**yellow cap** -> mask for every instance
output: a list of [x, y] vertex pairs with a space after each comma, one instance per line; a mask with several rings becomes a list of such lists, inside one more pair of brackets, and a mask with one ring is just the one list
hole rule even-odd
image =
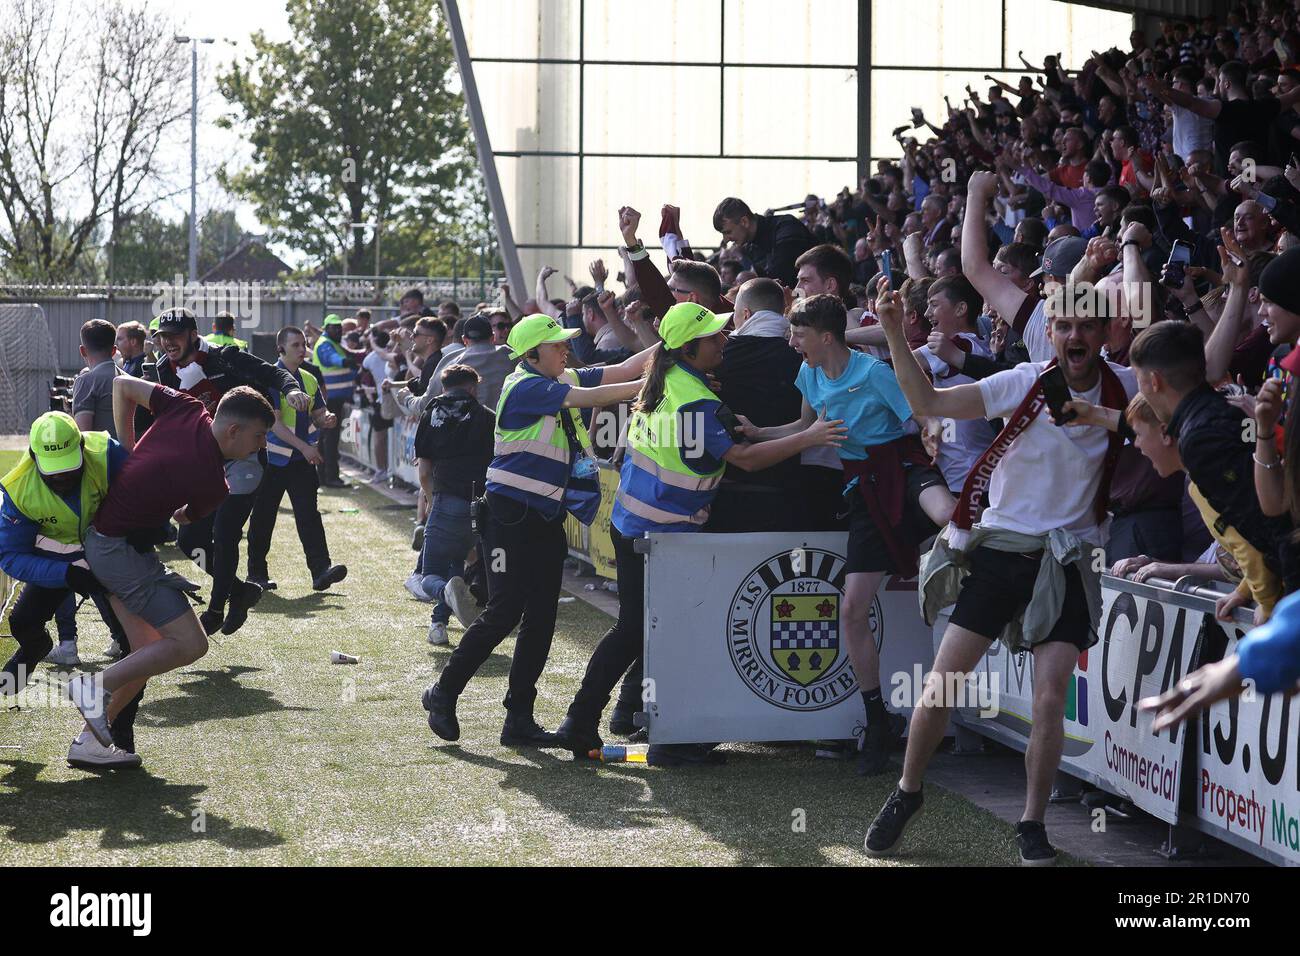
[[73, 418], [65, 413], [52, 411], [39, 416], [32, 424], [29, 435], [29, 446], [35, 458], [38, 469], [42, 475], [54, 475], [74, 471], [82, 466], [81, 433]]

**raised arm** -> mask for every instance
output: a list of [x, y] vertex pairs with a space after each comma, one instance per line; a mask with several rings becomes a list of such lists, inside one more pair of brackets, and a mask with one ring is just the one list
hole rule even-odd
[[556, 270], [549, 266], [543, 266], [539, 271], [535, 286], [535, 297], [538, 307], [542, 313], [550, 316], [558, 321], [563, 321], [563, 313], [551, 303], [546, 284], [550, 276], [555, 274]]
[[[968, 185], [967, 201], [961, 235], [961, 260], [964, 273], [989, 306], [1003, 316], [1016, 316], [1027, 297], [1026, 293], [994, 268], [989, 259], [985, 218], [988, 203], [996, 187], [997, 179], [995, 172], [977, 171], [971, 175]], [[956, 389], [944, 389], [948, 393]]]
[[112, 392], [114, 422], [119, 442], [128, 452], [134, 450], [136, 438], [134, 424], [136, 406], [149, 408], [151, 396], [156, 385], [148, 381], [123, 374], [114, 379]]

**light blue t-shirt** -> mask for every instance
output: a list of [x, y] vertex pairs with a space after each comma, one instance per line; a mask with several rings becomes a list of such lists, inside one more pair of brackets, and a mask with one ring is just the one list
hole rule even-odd
[[819, 415], [825, 407], [827, 419], [842, 419], [849, 434], [839, 450], [840, 458], [846, 460], [866, 460], [870, 448], [902, 437], [904, 423], [912, 414], [892, 368], [887, 364], [863, 352], [851, 351], [848, 364], [840, 377], [832, 379], [820, 368], [812, 368], [805, 363], [799, 370], [795, 384], [813, 410]]

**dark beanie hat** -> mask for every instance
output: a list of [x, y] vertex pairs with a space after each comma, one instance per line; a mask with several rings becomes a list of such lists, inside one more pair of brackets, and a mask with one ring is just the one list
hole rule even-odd
[[1260, 276], [1259, 285], [1260, 294], [1286, 311], [1300, 315], [1300, 247], [1281, 254], [1266, 266]]

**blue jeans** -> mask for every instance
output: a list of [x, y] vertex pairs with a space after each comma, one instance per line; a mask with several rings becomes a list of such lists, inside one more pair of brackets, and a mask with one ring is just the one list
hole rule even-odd
[[432, 622], [445, 624], [450, 620], [451, 611], [444, 598], [444, 588], [450, 578], [463, 575], [465, 557], [475, 543], [471, 525], [469, 500], [440, 492], [432, 496], [426, 522], [420, 563], [421, 585], [425, 593], [435, 604], [431, 617]]
[[76, 642], [78, 637], [76, 618], [76, 613], [78, 605], [78, 596], [69, 590], [66, 598], [59, 605], [55, 613], [56, 625], [60, 642]]

